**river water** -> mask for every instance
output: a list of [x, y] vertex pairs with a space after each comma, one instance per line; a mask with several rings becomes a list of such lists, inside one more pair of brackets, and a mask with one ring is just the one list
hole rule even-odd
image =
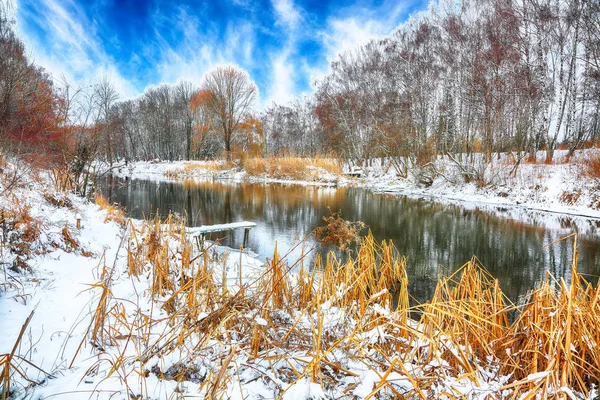
[[[249, 248], [264, 260], [272, 257], [276, 242], [280, 254], [287, 254], [291, 263], [306, 252], [308, 263], [316, 251], [325, 251], [310, 234], [331, 211], [340, 211], [345, 219], [364, 222], [377, 240], [391, 239], [401, 255], [406, 256], [410, 293], [419, 301], [428, 300], [433, 293], [439, 273], [451, 273], [474, 256], [498, 279], [504, 292], [514, 301], [531, 289], [549, 272], [558, 278], [570, 279], [573, 250], [572, 238], [548, 245], [574, 232], [578, 232], [579, 271], [595, 282], [600, 272], [600, 221], [557, 214], [473, 204], [461, 205], [441, 203], [389, 194], [378, 194], [366, 189], [351, 187], [336, 188], [277, 184], [243, 183], [227, 181], [180, 181], [128, 180], [110, 177], [99, 183], [104, 196], [124, 207], [132, 218], [150, 218], [157, 214], [163, 218], [171, 212], [184, 215], [189, 226], [220, 224], [245, 220], [258, 223], [249, 236]], [[222, 244], [237, 248], [243, 241], [243, 229], [226, 234]]]

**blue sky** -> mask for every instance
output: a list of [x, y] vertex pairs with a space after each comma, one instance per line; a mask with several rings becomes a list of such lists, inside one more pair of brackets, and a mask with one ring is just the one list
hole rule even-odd
[[339, 52], [374, 37], [389, 34], [411, 14], [427, 7], [427, 0], [359, 0], [354, 2], [315, 0], [267, 0], [263, 1], [235, 0], [213, 1], [191, 0], [170, 1], [162, 0], [16, 0], [18, 27], [36, 63], [45, 67], [55, 78], [64, 75], [68, 80], [86, 83], [103, 76], [108, 76], [125, 99], [141, 94], [147, 86], [187, 79], [199, 85], [205, 72], [220, 64], [236, 64], [248, 71], [260, 90], [260, 107], [275, 102], [283, 103], [294, 97], [310, 92], [311, 82], [323, 76], [331, 59]]

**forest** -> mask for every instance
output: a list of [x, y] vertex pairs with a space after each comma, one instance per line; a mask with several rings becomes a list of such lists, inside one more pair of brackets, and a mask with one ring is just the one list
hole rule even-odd
[[52, 77], [28, 58], [25, 46], [16, 33], [8, 4], [0, 9], [0, 52], [4, 55], [0, 61], [0, 135], [3, 147], [15, 149], [19, 154], [38, 153], [41, 147], [49, 157], [70, 163], [78, 171], [98, 157], [109, 162], [141, 160], [237, 159], [250, 156], [303, 156], [330, 155], [359, 164], [381, 157], [391, 160], [399, 173], [429, 164], [434, 157], [446, 154], [457, 163], [465, 163], [473, 153], [482, 153], [489, 162], [493, 153], [508, 152], [517, 164], [538, 150], [546, 150], [546, 162], [552, 162], [555, 148], [569, 149], [569, 157], [577, 149], [596, 145], [600, 134], [600, 3], [592, 0], [492, 0], [463, 2], [442, 1], [415, 15], [389, 35], [343, 53], [333, 61], [327, 74], [313, 83], [313, 93], [288, 104], [268, 104], [262, 111], [258, 109], [258, 91], [250, 76], [239, 67], [226, 65], [207, 72], [202, 82], [165, 83], [147, 88], [138, 98], [124, 100], [107, 77], [79, 86], [62, 78]]

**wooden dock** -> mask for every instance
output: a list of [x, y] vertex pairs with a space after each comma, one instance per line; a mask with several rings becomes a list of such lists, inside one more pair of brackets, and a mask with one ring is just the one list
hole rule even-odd
[[190, 227], [186, 228], [186, 232], [193, 237], [200, 238], [203, 245], [205, 238], [208, 233], [228, 231], [238, 229], [245, 229], [243, 242], [242, 246], [246, 249], [250, 230], [257, 225], [256, 223], [245, 221], [240, 221], [242, 222], [237, 222], [225, 224], [209, 225], [204, 225], [197, 227]]

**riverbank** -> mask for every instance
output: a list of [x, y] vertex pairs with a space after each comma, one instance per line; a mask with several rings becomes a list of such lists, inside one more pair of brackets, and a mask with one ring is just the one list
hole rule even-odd
[[[445, 202], [460, 203], [481, 203], [566, 214], [592, 218], [600, 218], [600, 183], [584, 176], [582, 169], [587, 159], [595, 154], [595, 150], [577, 151], [569, 162], [565, 162], [567, 151], [556, 151], [554, 164], [544, 164], [545, 153], [540, 151], [535, 162], [522, 162], [517, 168], [504, 155], [495, 158], [491, 164], [483, 164], [477, 161], [460, 164], [447, 157], [440, 157], [435, 164], [436, 177], [426, 184], [420, 183], [417, 175], [410, 173], [402, 177], [394, 167], [388, 163], [377, 160], [368, 167], [358, 168], [340, 167], [336, 170], [312, 167], [306, 169], [307, 173], [286, 175], [284, 170], [277, 174], [254, 174], [239, 166], [222, 162], [140, 162], [119, 166], [115, 170], [116, 176], [143, 179], [216, 179], [254, 182], [336, 186], [355, 185], [376, 191]], [[464, 179], [467, 168], [477, 175], [479, 179]], [[296, 163], [303, 162], [299, 158]]]
[[504, 297], [499, 284], [474, 259], [450, 277], [441, 279], [428, 304], [410, 307], [405, 260], [386, 244], [379, 244], [367, 236], [355, 257], [340, 265], [333, 258], [315, 265], [289, 266], [275, 254], [265, 267], [240, 252], [200, 249], [177, 220], [143, 222], [126, 219], [123, 213], [98, 196], [95, 204], [69, 193], [57, 192], [44, 170], [21, 174], [17, 184], [11, 184], [10, 166], [0, 173], [0, 206], [2, 210], [2, 267], [0, 291], [0, 317], [3, 333], [0, 337], [0, 359], [4, 368], [2, 386], [15, 398], [178, 398], [186, 397], [247, 399], [270, 398], [301, 399], [331, 398], [370, 399], [453, 397], [481, 398], [536, 395], [594, 398], [600, 374], [600, 362], [595, 356], [600, 341], [598, 291], [573, 273], [572, 286], [550, 280], [539, 286], [526, 303], [516, 308]]
[[[173, 219], [164, 224], [128, 219], [123, 212], [98, 195], [95, 202], [56, 189], [48, 171], [34, 169], [26, 163], [13, 159], [3, 163], [0, 172], [0, 326], [0, 398], [39, 398], [54, 397], [78, 399], [96, 394], [100, 398], [126, 398], [132, 395], [133, 374], [144, 374], [145, 369], [136, 367], [132, 355], [144, 345], [132, 331], [134, 325], [139, 328], [140, 318], [151, 321], [146, 340], [164, 335], [170, 328], [160, 320], [166, 317], [165, 304], [169, 304], [168, 292], [174, 288], [158, 275], [172, 273], [183, 279], [179, 271], [169, 271], [169, 264], [184, 258], [190, 264], [198, 261], [190, 259], [193, 240], [185, 234], [181, 223]], [[218, 278], [220, 291], [256, 279], [264, 269], [263, 262], [248, 254], [207, 242], [207, 249], [201, 258], [210, 275]], [[175, 385], [163, 384], [157, 375], [151, 374], [144, 381], [144, 388], [136, 387], [136, 394], [145, 389], [144, 398], [167, 398], [176, 392]], [[121, 326], [113, 318], [131, 325]]]

